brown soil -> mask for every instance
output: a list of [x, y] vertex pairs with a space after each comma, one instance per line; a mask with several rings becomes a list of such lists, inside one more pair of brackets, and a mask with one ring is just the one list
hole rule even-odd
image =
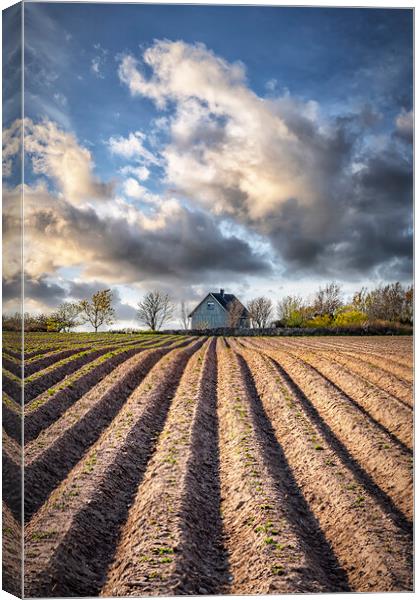
[[390, 439], [388, 435], [382, 431], [367, 419], [365, 414], [357, 408], [348, 396], [326, 379], [315, 369], [307, 363], [280, 350], [274, 350], [265, 346], [263, 351], [274, 359], [282, 370], [309, 399], [321, 418], [328, 423], [334, 433], [355, 459], [387, 497], [395, 509], [395, 514], [405, 518], [412, 523], [413, 501], [412, 458]]
[[21, 448], [16, 441], [9, 437], [3, 428], [2, 435], [2, 494], [3, 500], [7, 505], [16, 520], [20, 522], [21, 518], [22, 504], [22, 452]]
[[127, 518], [128, 511], [156, 444], [156, 440], [164, 425], [170, 403], [188, 360], [205, 340], [201, 339], [184, 349], [174, 350], [162, 359], [149, 373], [128, 399], [117, 416], [95, 444], [53, 493], [32, 519], [25, 531], [26, 556], [25, 565], [25, 594], [29, 596], [96, 596], [104, 583], [107, 567], [114, 554], [120, 528]]
[[331, 435], [321, 426], [313, 411], [309, 410], [303, 394], [298, 392], [279, 371], [274, 361], [258, 353], [241, 350], [244, 360], [244, 368], [250, 369], [265, 411], [273, 426], [278, 440], [283, 448], [298, 484], [328, 539], [348, 577], [353, 591], [383, 591], [412, 589], [411, 538], [408, 533], [395, 525], [377, 501], [376, 497], [354, 472], [344, 453], [340, 452]]
[[3, 501], [2, 508], [2, 589], [15, 596], [22, 597], [22, 528], [14, 518], [9, 508]]
[[141, 382], [149, 371], [170, 349], [160, 348], [153, 350], [147, 350], [132, 357], [116, 368], [76, 402], [57, 420], [34, 440], [25, 446], [25, 484], [27, 492], [25, 496], [25, 520], [30, 518], [67, 473], [82, 457], [85, 451], [97, 440], [101, 433], [117, 414], [129, 396]]
[[21, 442], [22, 432], [22, 418], [20, 414], [19, 415], [20, 407], [12, 400], [10, 398], [8, 404], [3, 401], [2, 406], [2, 424], [5, 431], [7, 435], [19, 443]]
[[309, 364], [328, 381], [345, 393], [373, 424], [389, 435], [391, 440], [412, 455], [413, 443], [413, 415], [412, 410], [404, 405], [386, 392], [378, 388], [359, 375], [355, 374], [339, 362], [318, 352], [314, 352], [309, 349], [297, 349], [290, 345], [284, 344], [277, 344], [277, 348], [283, 349], [293, 356], [300, 358]]
[[[29, 442], [35, 439], [42, 431], [48, 427], [70, 407], [94, 386], [127, 359], [147, 349], [142, 346], [136, 346], [109, 358], [90, 369], [84, 375], [82, 370], [81, 375], [74, 381], [67, 385], [64, 383], [57, 392], [50, 396], [50, 389], [37, 397], [29, 404], [25, 408], [25, 441]], [[178, 342], [164, 342], [161, 347], [181, 347], [188, 343], [188, 340], [182, 340]]]
[[[194, 339], [177, 336], [149, 338], [97, 336], [83, 337], [83, 344], [96, 352], [112, 346], [119, 354], [96, 358], [73, 370], [74, 354], [69, 354], [62, 365], [57, 363], [66, 352], [81, 351], [81, 338], [52, 335], [50, 339], [27, 335], [26, 351], [38, 353], [31, 363], [45, 366], [34, 379], [58, 378], [54, 385], [33, 398], [25, 407], [25, 443], [27, 500], [27, 523], [25, 527], [26, 595], [34, 597], [115, 595], [122, 596], [289, 593], [355, 591], [412, 591], [412, 338], [387, 337], [263, 338]], [[20, 406], [11, 398], [10, 391], [20, 400], [17, 381], [5, 371], [7, 392], [3, 395], [5, 475], [4, 492], [10, 542], [4, 567], [6, 586], [19, 592], [16, 540], [20, 537], [16, 518], [20, 518], [19, 422]], [[8, 345], [18, 350], [12, 338]]]
[[220, 494], [218, 482], [217, 429], [215, 418], [216, 379], [215, 340], [213, 339], [191, 358], [184, 372], [154, 455], [150, 462], [143, 481], [139, 488], [121, 537], [117, 552], [100, 595], [160, 595], [210, 593], [220, 593], [223, 588], [226, 565], [221, 545]]
[[235, 594], [254, 593], [272, 593], [344, 591], [349, 589], [346, 576], [340, 568], [307, 503], [302, 496], [285, 458], [283, 450], [279, 445], [263, 410], [252, 382], [244, 368], [243, 361], [231, 350], [219, 343], [219, 411], [221, 438], [221, 463], [222, 505], [225, 533], [225, 543], [228, 549], [232, 581], [230, 591]]

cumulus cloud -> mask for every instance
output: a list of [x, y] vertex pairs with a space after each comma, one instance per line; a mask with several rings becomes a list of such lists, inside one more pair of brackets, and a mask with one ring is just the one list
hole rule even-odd
[[[111, 195], [112, 189], [93, 178], [91, 153], [78, 144], [74, 136], [61, 130], [51, 122], [36, 124], [28, 121], [26, 140], [35, 175], [46, 175], [35, 180], [30, 185], [4, 188], [4, 242], [6, 262], [4, 271], [6, 283], [12, 291], [21, 269], [20, 256], [10, 254], [14, 248], [20, 249], [22, 226], [20, 215], [21, 193], [25, 200], [24, 222], [25, 234], [25, 274], [28, 280], [27, 293], [33, 295], [33, 302], [41, 302], [43, 293], [50, 291], [54, 302], [62, 297], [60, 290], [54, 287], [51, 278], [60, 286], [59, 279], [62, 268], [77, 268], [83, 281], [100, 281], [107, 285], [122, 283], [135, 284], [163, 278], [178, 283], [188, 280], [202, 281], [211, 278], [215, 272], [229, 273], [230, 277], [248, 273], [269, 273], [270, 263], [262, 253], [254, 250], [249, 243], [236, 236], [223, 233], [218, 219], [200, 210], [187, 209], [174, 198], [153, 194], [132, 177], [127, 180], [126, 196], [137, 197], [148, 205], [146, 213], [122, 197]], [[48, 184], [51, 179], [56, 183], [55, 187]]]
[[56, 123], [49, 120], [45, 120], [39, 123], [35, 123], [30, 119], [25, 119], [25, 153], [30, 156], [33, 172], [37, 175], [44, 175], [55, 183], [58, 191], [68, 202], [77, 205], [86, 201], [110, 197], [112, 193], [112, 185], [101, 182], [93, 174], [94, 164], [91, 152], [86, 148], [81, 146], [74, 135], [59, 128]]
[[111, 137], [108, 142], [108, 146], [112, 153], [127, 159], [135, 159], [139, 161], [144, 161], [146, 164], [159, 165], [160, 163], [159, 159], [149, 150], [143, 145], [146, 138], [145, 134], [139, 131], [129, 133], [128, 137], [124, 138], [123, 136]]
[[145, 181], [149, 178], [150, 174], [150, 170], [143, 165], [141, 166], [128, 165], [121, 168], [120, 173], [124, 175], [133, 175], [140, 181]]
[[4, 128], [2, 134], [2, 174], [4, 178], [10, 177], [12, 173], [13, 161], [20, 155], [22, 146], [22, 137], [23, 133], [22, 126], [22, 119], [16, 119], [8, 128]]
[[[326, 118], [316, 102], [294, 98], [288, 93], [267, 98], [258, 97], [248, 86], [244, 66], [240, 63], [228, 63], [201, 44], [165, 41], [156, 41], [138, 61], [132, 56], [124, 56], [119, 67], [119, 77], [128, 87], [130, 94], [150, 98], [161, 111], [171, 109], [168, 118], [169, 141], [161, 150], [167, 184], [181, 196], [217, 215], [227, 216], [267, 237], [280, 257], [293, 273], [325, 273], [350, 277], [392, 264], [409, 263], [411, 255], [410, 211], [411, 195], [411, 161], [397, 152], [391, 136], [384, 136], [380, 149], [371, 133], [378, 119], [365, 106], [358, 112]], [[397, 131], [406, 131], [406, 115], [396, 122]]]

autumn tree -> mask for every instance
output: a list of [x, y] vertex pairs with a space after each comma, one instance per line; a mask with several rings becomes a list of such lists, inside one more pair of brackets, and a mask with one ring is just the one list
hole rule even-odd
[[266, 328], [269, 324], [270, 317], [272, 316], [273, 308], [272, 301], [266, 297], [262, 296], [257, 298], [253, 299], [248, 303], [247, 307], [249, 314], [253, 327]]
[[140, 322], [148, 326], [153, 331], [158, 331], [162, 326], [165, 323], [171, 319], [174, 313], [174, 306], [168, 294], [156, 290], [151, 292], [148, 292], [138, 304], [138, 308], [137, 315]]
[[84, 299], [79, 303], [81, 322], [91, 324], [96, 332], [101, 325], [108, 324], [112, 324], [115, 320], [115, 312], [112, 306], [112, 291], [109, 289], [100, 291], [93, 294], [91, 300]]
[[234, 328], [239, 326], [242, 316], [243, 318], [244, 309], [243, 305], [239, 301], [235, 299], [228, 304], [228, 327]]

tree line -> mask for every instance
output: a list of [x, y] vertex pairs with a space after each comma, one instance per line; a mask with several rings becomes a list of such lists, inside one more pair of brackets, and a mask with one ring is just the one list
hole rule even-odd
[[[399, 282], [379, 286], [370, 291], [366, 288], [362, 288], [354, 294], [350, 302], [345, 303], [341, 286], [334, 281], [322, 287], [313, 295], [307, 298], [297, 295], [290, 295], [283, 298], [274, 305], [271, 299], [264, 296], [253, 298], [246, 304], [251, 328], [290, 327], [296, 328], [347, 327], [386, 323], [413, 325], [413, 286], [405, 287]], [[108, 289], [94, 293], [90, 299], [85, 299], [79, 302], [64, 302], [51, 314], [32, 315], [28, 313], [24, 314], [24, 331], [43, 331], [68, 332], [80, 325], [89, 324], [96, 331], [103, 325], [112, 325], [115, 321], [115, 311], [112, 305], [112, 291]], [[189, 326], [189, 315], [192, 308], [183, 300], [178, 306], [167, 293], [156, 290], [146, 293], [137, 305], [137, 317], [140, 323], [153, 331], [158, 331], [167, 323], [177, 319], [182, 329], [187, 330]], [[228, 327], [237, 328], [243, 315], [243, 305], [236, 300], [228, 304]], [[20, 331], [22, 327], [22, 317], [20, 313], [9, 316], [3, 315], [3, 330]], [[199, 328], [204, 329], [208, 328], [208, 323], [201, 323]]]

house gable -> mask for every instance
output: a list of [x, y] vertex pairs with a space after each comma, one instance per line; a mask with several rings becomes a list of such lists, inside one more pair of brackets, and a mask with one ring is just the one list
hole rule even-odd
[[216, 301], [221, 308], [225, 311], [227, 312], [227, 308], [223, 305], [213, 293], [208, 293], [206, 297], [200, 302], [188, 316], [188, 317], [192, 317], [196, 311], [198, 311], [206, 302], [211, 301]]
[[191, 325], [192, 329], [199, 328], [217, 328], [229, 326], [229, 307], [232, 302], [238, 302], [242, 310], [240, 321], [241, 326], [245, 326], [249, 319], [249, 315], [247, 310], [239, 300], [232, 294], [225, 294], [223, 289], [220, 293], [210, 292], [203, 299], [188, 316], [191, 318]]

